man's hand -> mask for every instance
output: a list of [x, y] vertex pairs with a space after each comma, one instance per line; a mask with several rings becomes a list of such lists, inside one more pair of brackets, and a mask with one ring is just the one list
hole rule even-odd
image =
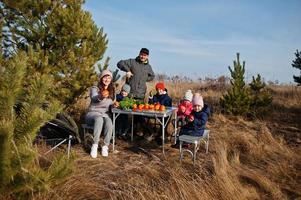
[[131, 71], [127, 72], [126, 71], [126, 76], [127, 78], [131, 78], [133, 75]]

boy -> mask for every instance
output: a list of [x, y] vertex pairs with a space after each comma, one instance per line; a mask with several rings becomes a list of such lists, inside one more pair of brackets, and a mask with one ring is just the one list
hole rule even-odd
[[[125, 140], [127, 139], [127, 131], [129, 130], [128, 115], [124, 114], [120, 114], [118, 118], [116, 120], [116, 129], [117, 137], [121, 138]], [[116, 95], [116, 101], [118, 102], [122, 101], [125, 97], [127, 97], [130, 92], [131, 88], [128, 84], [124, 84], [119, 94]]]

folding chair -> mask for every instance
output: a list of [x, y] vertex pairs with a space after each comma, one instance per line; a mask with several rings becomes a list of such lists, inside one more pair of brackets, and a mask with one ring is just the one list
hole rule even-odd
[[[193, 164], [195, 164], [196, 156], [196, 154], [199, 148], [200, 143], [203, 142], [205, 143], [206, 154], [208, 153], [209, 145], [209, 136], [210, 130], [205, 130], [203, 136], [197, 136], [183, 135], [179, 136], [180, 146], [179, 145], [180, 151], [180, 162], [182, 162], [183, 157], [183, 153], [186, 152], [190, 153], [191, 156], [193, 160]], [[183, 142], [185, 142], [189, 144], [194, 144], [194, 146], [193, 151], [187, 148], [184, 148], [183, 146]]]
[[61, 142], [60, 142], [53, 147], [48, 151], [45, 154], [45, 155], [52, 151], [61, 145], [65, 142], [68, 141], [67, 154], [68, 158], [70, 157], [71, 145], [71, 141], [73, 138], [73, 136], [71, 135], [69, 135], [69, 138], [64, 138], [66, 139], [60, 138], [50, 139], [46, 139], [46, 141], [57, 141], [61, 140]]

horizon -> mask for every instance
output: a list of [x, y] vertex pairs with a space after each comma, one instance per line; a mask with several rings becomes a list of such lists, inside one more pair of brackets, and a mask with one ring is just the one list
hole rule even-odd
[[301, 29], [297, 22], [301, 17], [301, 13], [298, 9], [301, 5], [301, 1], [295, 0], [285, 1], [274, 1], [270, 0], [262, 1], [203, 1], [192, 0], [188, 2], [176, 1], [170, 2], [162, 0], [156, 0], [151, 2], [131, 1], [102, 1], [88, 0], [84, 5], [84, 9], [90, 12], [93, 19], [99, 28], [103, 28], [104, 33], [107, 34], [108, 44], [104, 57], [110, 57], [109, 69], [113, 70], [117, 69], [116, 63], [122, 59], [135, 58], [143, 46], [150, 50], [150, 63], [155, 74], [164, 74], [170, 76], [185, 76], [194, 80], [207, 77], [214, 78], [221, 76], [231, 76], [227, 66], [233, 67], [233, 62], [236, 58], [236, 53], [240, 53], [240, 62], [246, 61], [245, 79], [248, 82], [259, 73], [265, 81], [279, 81], [279, 83], [294, 83], [292, 75], [300, 75], [299, 70], [290, 66], [295, 58], [295, 53], [297, 49], [301, 50]]

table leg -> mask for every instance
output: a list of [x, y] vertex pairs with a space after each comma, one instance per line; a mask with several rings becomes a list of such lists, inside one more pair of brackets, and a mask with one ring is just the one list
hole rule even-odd
[[134, 115], [132, 115], [132, 119], [131, 128], [131, 142], [133, 142], [133, 133], [134, 135], [133, 129], [134, 119]]
[[116, 115], [117, 114], [113, 113], [113, 141], [112, 148], [114, 153], [115, 147], [115, 128], [116, 124], [115, 123], [116, 119]]
[[174, 128], [174, 144], [176, 144], [177, 140], [177, 136], [178, 132], [177, 127], [177, 112], [175, 112], [175, 113], [174, 117], [175, 115], [174, 121], [175, 119]]
[[162, 143], [163, 155], [165, 155], [165, 151], [164, 147], [165, 141], [165, 121], [163, 116], [162, 119]]

